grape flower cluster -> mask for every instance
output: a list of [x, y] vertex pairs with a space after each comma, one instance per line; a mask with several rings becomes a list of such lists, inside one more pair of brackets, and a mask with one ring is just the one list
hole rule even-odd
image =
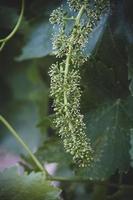
[[[81, 167], [89, 167], [93, 159], [93, 150], [92, 150], [89, 138], [86, 135], [86, 128], [85, 124], [83, 120], [83, 116], [80, 112], [80, 100], [81, 96], [80, 79], [80, 68], [88, 58], [84, 54], [84, 48], [86, 44], [89, 34], [93, 29], [98, 21], [102, 13], [106, 11], [109, 6], [108, 0], [68, 0], [68, 3], [71, 12], [68, 13], [63, 9], [63, 6], [53, 11], [50, 18], [50, 22], [59, 28], [58, 33], [53, 36], [53, 49], [56, 56], [60, 61], [54, 64], [50, 67], [49, 74], [51, 79], [50, 92], [51, 97], [54, 99], [54, 104], [55, 118], [53, 122], [55, 126], [57, 131], [63, 142], [65, 150], [72, 155], [74, 163]], [[68, 29], [67, 26], [71, 21], [71, 28]], [[72, 11], [72, 16], [69, 15]]]

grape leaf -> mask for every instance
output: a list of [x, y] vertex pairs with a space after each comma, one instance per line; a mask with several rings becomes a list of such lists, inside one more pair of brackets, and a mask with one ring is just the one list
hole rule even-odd
[[45, 180], [45, 178], [42, 173], [36, 173], [32, 172], [29, 176], [25, 174], [21, 176], [16, 172], [16, 168], [10, 168], [12, 169], [8, 169], [3, 172], [0, 173], [0, 199], [7, 200], [31, 200], [55, 200], [59, 199], [60, 190], [58, 188], [51, 186], [49, 182]]
[[108, 18], [108, 14], [104, 15], [103, 15], [97, 25], [92, 32], [89, 37], [85, 48], [85, 53], [88, 57], [89, 56], [97, 49], [100, 44], [101, 40], [102, 40], [103, 34], [105, 31], [107, 23]]
[[17, 61], [21, 61], [34, 58], [38, 58], [43, 57], [49, 54], [52, 50], [52, 44], [51, 40], [52, 36], [52, 30], [53, 30], [51, 25], [46, 21], [42, 21], [44, 22], [39, 22], [38, 24], [34, 24], [32, 28], [29, 32], [26, 44], [25, 45], [22, 49], [22, 51], [21, 55], [16, 58]]
[[55, 136], [53, 137], [52, 137], [48, 140], [44, 141], [43, 145], [37, 150], [36, 154], [35, 154], [42, 163], [46, 162], [51, 163], [57, 163], [55, 175], [56, 173], [56, 176], [72, 176], [74, 175], [74, 171], [72, 171], [72, 158], [69, 154], [65, 152], [62, 142], [61, 143], [60, 138], [58, 138]]
[[[60, 139], [52, 138], [54, 139], [50, 138], [52, 139], [45, 141], [43, 145], [40, 147], [36, 153], [36, 156], [41, 160], [49, 162], [56, 162], [60, 163], [65, 164], [69, 161], [69, 163], [71, 159], [70, 158], [69, 154], [66, 154], [64, 150], [63, 146], [59, 140]], [[62, 159], [63, 161], [65, 163], [62, 163]]]
[[79, 170], [80, 174], [89, 176], [91, 180], [92, 179], [99, 179], [101, 180], [109, 178], [118, 168], [121, 171], [126, 171], [130, 164], [129, 152], [130, 144], [129, 145], [130, 137], [130, 129], [132, 125], [132, 121], [127, 114], [126, 109], [126, 104], [124, 103], [119, 99], [114, 103], [109, 103], [101, 108], [100, 108], [95, 112], [89, 113], [86, 117], [87, 132], [91, 140], [94, 151], [94, 161], [92, 164], [92, 166], [87, 169], [81, 170]]

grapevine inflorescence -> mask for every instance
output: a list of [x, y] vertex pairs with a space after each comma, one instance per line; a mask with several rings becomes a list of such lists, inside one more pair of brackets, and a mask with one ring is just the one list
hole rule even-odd
[[[58, 34], [54, 35], [53, 40], [53, 48], [57, 58], [60, 58], [61, 61], [56, 63], [52, 65], [49, 71], [49, 74], [51, 78], [50, 94], [54, 101], [54, 106], [55, 116], [54, 123], [57, 130], [63, 142], [65, 150], [70, 153], [73, 157], [73, 161], [80, 167], [85, 167], [89, 166], [93, 159], [93, 151], [91, 147], [90, 141], [86, 135], [86, 127], [83, 121], [83, 116], [80, 112], [80, 100], [81, 96], [80, 79], [81, 79], [79, 67], [88, 59], [84, 54], [84, 48], [86, 44], [89, 34], [95, 26], [101, 15], [107, 8], [109, 3], [108, 0], [95, 0], [91, 1], [87, 0], [68, 0], [68, 4], [70, 9], [74, 15], [70, 16], [62, 7], [55, 10], [53, 12], [51, 15], [50, 22], [55, 25], [59, 26], [59, 30]], [[71, 21], [72, 23], [71, 30], [68, 31], [67, 24]]]

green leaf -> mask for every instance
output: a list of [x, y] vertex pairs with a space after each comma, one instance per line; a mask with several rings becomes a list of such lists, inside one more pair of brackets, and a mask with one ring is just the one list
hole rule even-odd
[[57, 162], [58, 164], [65, 165], [72, 160], [71, 159], [71, 158], [68, 153], [67, 155], [66, 152], [64, 150], [63, 146], [59, 140], [60, 139], [52, 138], [51, 139], [44, 142], [43, 144], [38, 150], [36, 154], [36, 155], [40, 160], [50, 162]]
[[90, 35], [86, 46], [85, 49], [85, 54], [88, 56], [90, 56], [95, 50], [96, 52], [102, 40], [103, 35], [105, 31], [107, 24], [108, 15], [107, 14], [103, 16], [102, 16], [99, 22]]
[[129, 152], [130, 144], [129, 145], [130, 136], [129, 138], [130, 129], [132, 125], [132, 121], [127, 113], [127, 107], [126, 109], [127, 104], [118, 99], [115, 103], [108, 103], [107, 105], [103, 105], [103, 107], [98, 109], [98, 110], [88, 114], [86, 117], [87, 125], [87, 133], [91, 140], [94, 151], [94, 162], [93, 162], [91, 167], [87, 169], [83, 170], [79, 170], [82, 175], [86, 175], [95, 180], [99, 179], [102, 180], [109, 178], [118, 169], [123, 172], [123, 171], [127, 170], [130, 164]]
[[51, 42], [52, 35], [52, 31], [53, 31], [52, 27], [47, 20], [47, 21], [40, 22], [37, 24], [33, 25], [33, 26], [28, 35], [26, 44], [25, 45], [22, 49], [22, 51], [21, 55], [16, 58], [17, 61], [21, 61], [34, 58], [38, 58], [43, 57], [49, 54], [52, 50], [52, 40]]
[[65, 152], [62, 142], [61, 143], [60, 138], [52, 137], [48, 140], [44, 141], [43, 145], [38, 149], [35, 155], [42, 163], [46, 162], [51, 163], [57, 163], [57, 167], [56, 172], [55, 171], [56, 176], [72, 176], [74, 175], [74, 171], [72, 169], [72, 158], [69, 154]]
[[42, 128], [45, 127], [45, 128], [52, 127], [52, 122], [54, 117], [55, 116], [51, 114], [51, 115], [45, 117], [40, 121], [38, 122], [37, 127], [41, 128], [42, 126]]
[[15, 168], [10, 168], [12, 169], [4, 170], [6, 171], [0, 173], [0, 199], [5, 200], [49, 200], [55, 200], [59, 199], [60, 190], [58, 188], [51, 186], [49, 182], [45, 180], [45, 178], [42, 173], [34, 173], [34, 172], [29, 175], [26, 175], [26, 174], [22, 176], [18, 175]]

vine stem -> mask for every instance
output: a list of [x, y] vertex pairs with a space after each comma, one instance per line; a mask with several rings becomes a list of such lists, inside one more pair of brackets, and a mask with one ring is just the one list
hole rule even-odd
[[100, 181], [90, 180], [89, 178], [85, 178], [78, 176], [80, 177], [76, 176], [78, 177], [62, 177], [50, 176], [52, 177], [48, 177], [47, 180], [52, 181], [67, 182], [88, 182], [88, 183], [93, 185], [95, 184], [99, 185], [103, 185], [114, 188], [125, 189], [133, 189], [133, 185], [122, 184], [110, 183], [109, 183], [105, 181]]
[[42, 165], [39, 161], [34, 155], [28, 146], [19, 135], [7, 121], [1, 114], [0, 116], [0, 120], [5, 126], [12, 134], [16, 139], [28, 153], [36, 165], [40, 171], [42, 171], [46, 178], [48, 175], [48, 177], [50, 176], [47, 171]]
[[[69, 67], [71, 59], [72, 49], [72, 45], [74, 40], [74, 36], [75, 37], [73, 33], [74, 32], [73, 30], [72, 35], [70, 39], [70, 41], [68, 53], [66, 60], [65, 66], [64, 77], [64, 84], [66, 80], [66, 79], [69, 69]], [[85, 8], [84, 5], [83, 5], [80, 10], [76, 18], [75, 19], [75, 25], [78, 25], [80, 22], [80, 20]], [[64, 92], [64, 101], [65, 109], [67, 109], [67, 95], [65, 90]]]
[[2, 43], [0, 47], [0, 52], [2, 50], [5, 45], [7, 41], [11, 39], [17, 31], [21, 23], [24, 13], [24, 9], [25, 5], [24, 0], [22, 0], [21, 7], [21, 11], [17, 22], [15, 26], [9, 35], [4, 38], [0, 39], [0, 43]]
[[[65, 71], [64, 78], [65, 80], [68, 73], [70, 63], [72, 51], [72, 46], [74, 38], [75, 37], [73, 33], [72, 34], [72, 35], [70, 39], [70, 42], [68, 54], [66, 60]], [[85, 7], [83, 6], [85, 5], [83, 5], [80, 10], [75, 20], [75, 25], [78, 25], [80, 21], [80, 19], [83, 13]]]

